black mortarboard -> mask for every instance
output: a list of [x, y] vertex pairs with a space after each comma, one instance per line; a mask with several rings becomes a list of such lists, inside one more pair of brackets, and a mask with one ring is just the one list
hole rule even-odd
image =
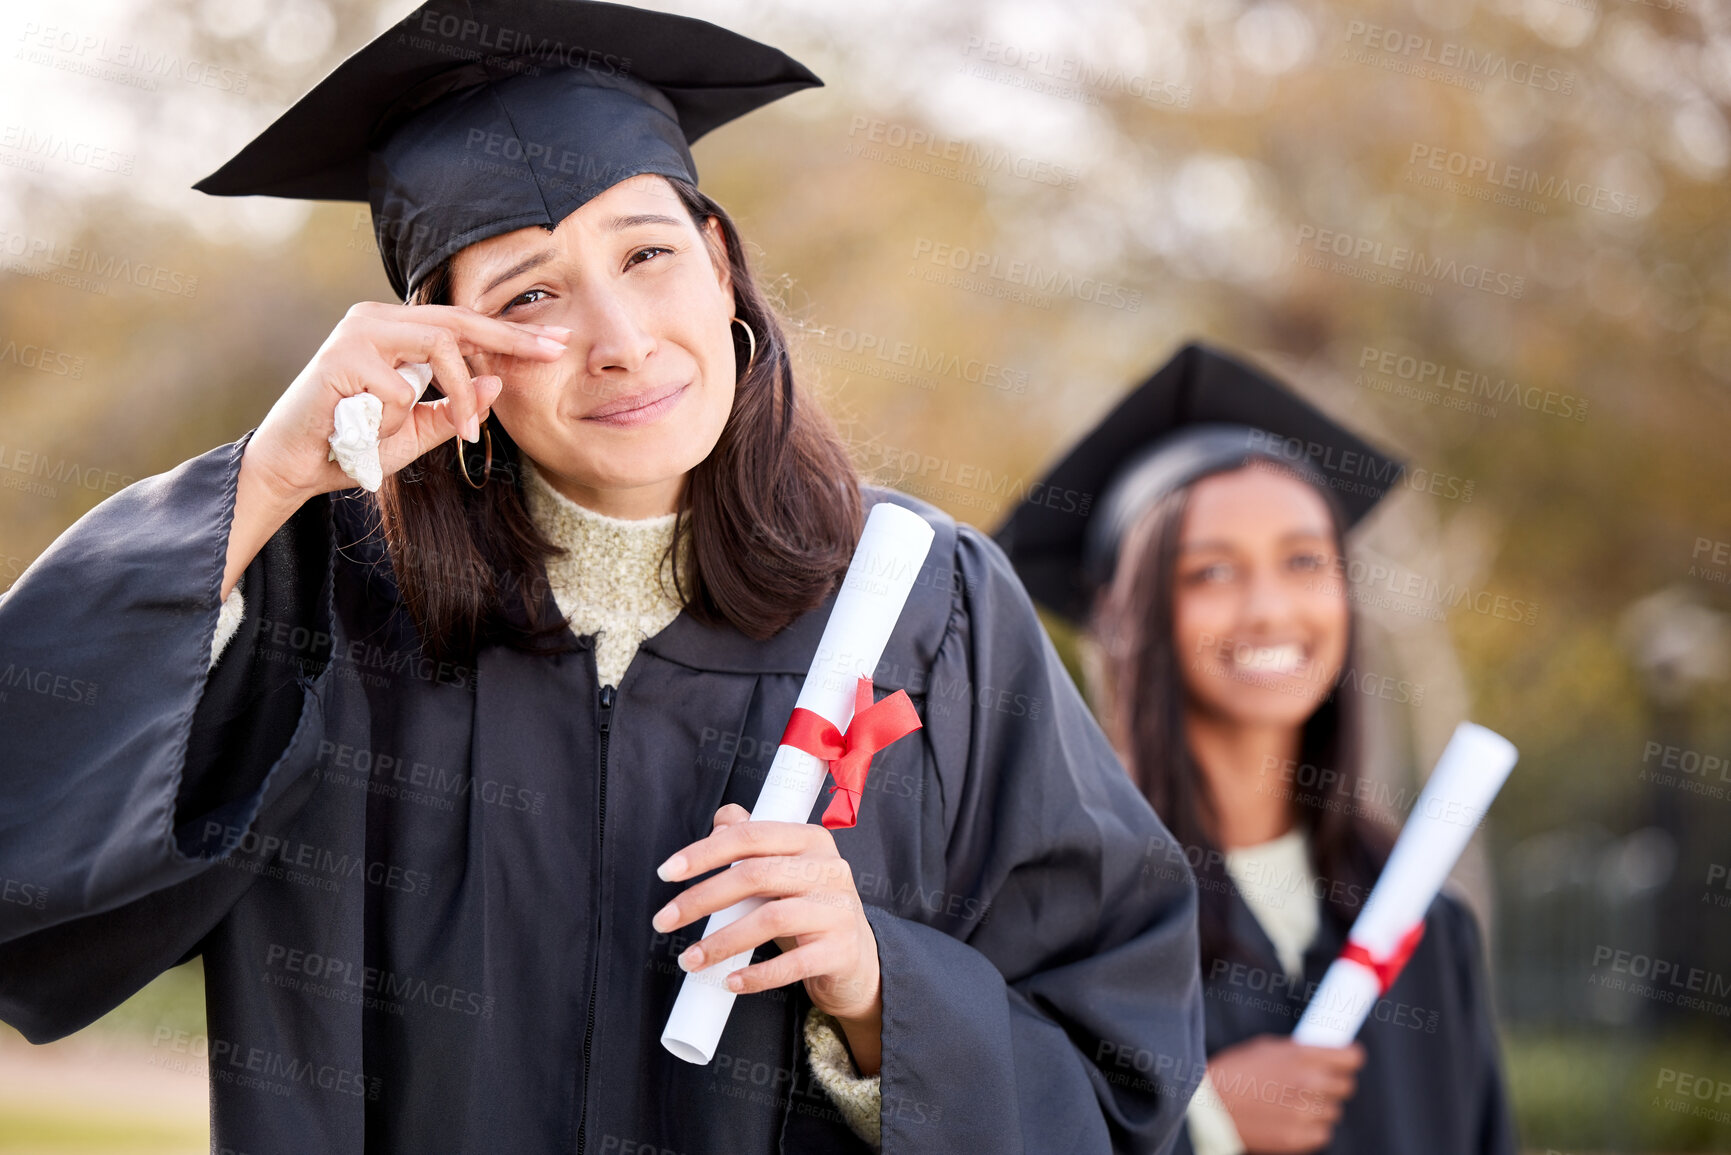
[[1075, 446], [1013, 510], [996, 535], [1034, 599], [1076, 622], [1086, 621], [1097, 590], [1111, 579], [1122, 537], [1157, 498], [1205, 476], [1239, 467], [1254, 459], [1270, 459], [1293, 468], [1335, 495], [1349, 526], [1361, 519], [1400, 478], [1405, 465], [1371, 446], [1273, 378], [1217, 350], [1192, 342], [1133, 391]]
[[701, 20], [590, 0], [433, 0], [416, 10], [344, 61], [227, 163], [193, 187], [210, 194], [369, 201], [382, 258], [393, 287], [402, 297], [444, 258], [477, 241], [532, 224], [551, 228], [589, 199], [629, 176], [651, 173], [697, 180], [688, 145], [722, 123], [821, 80], [782, 52]]

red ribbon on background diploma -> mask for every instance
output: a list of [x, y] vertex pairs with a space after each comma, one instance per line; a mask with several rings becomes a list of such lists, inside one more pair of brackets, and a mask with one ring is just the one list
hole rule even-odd
[[861, 794], [872, 754], [923, 726], [905, 690], [900, 690], [873, 704], [871, 678], [861, 675], [856, 685], [856, 708], [845, 735], [831, 722], [818, 713], [796, 706], [780, 741], [828, 762], [835, 781], [831, 800], [822, 817], [822, 825], [830, 830], [855, 826]]
[[1372, 972], [1378, 978], [1380, 993], [1386, 994], [1410, 958], [1423, 936], [1425, 924], [1421, 921], [1413, 926], [1396, 944], [1385, 958], [1378, 960], [1361, 944], [1349, 940], [1341, 953], [1340, 958], [1359, 964]]

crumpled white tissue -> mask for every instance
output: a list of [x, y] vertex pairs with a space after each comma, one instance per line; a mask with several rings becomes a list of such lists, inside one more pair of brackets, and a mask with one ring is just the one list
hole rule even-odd
[[[369, 392], [344, 398], [337, 403], [334, 413], [334, 431], [329, 440], [331, 448], [327, 460], [335, 460], [345, 473], [369, 492], [377, 492], [382, 484], [382, 468], [378, 453], [378, 441], [383, 402]], [[397, 367], [397, 371], [415, 390], [415, 401], [419, 401], [432, 379], [433, 373], [430, 363], [412, 363]]]

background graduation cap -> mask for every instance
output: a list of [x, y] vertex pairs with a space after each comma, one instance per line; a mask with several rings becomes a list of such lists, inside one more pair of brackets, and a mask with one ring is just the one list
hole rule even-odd
[[[1159, 497], [1209, 474], [1230, 470], [1256, 459], [1271, 459], [1306, 474], [1336, 496], [1349, 526], [1358, 522], [1402, 475], [1405, 464], [1379, 451], [1272, 378], [1216, 349], [1190, 342], [1088, 432], [1011, 513], [995, 535], [1034, 599], [1075, 622], [1087, 620], [1097, 589], [1112, 578], [1120, 542], [1141, 513]], [[1075, 495], [1052, 504], [1042, 499], [1055, 494]]]
[[651, 173], [697, 181], [689, 144], [719, 125], [794, 91], [822, 83], [813, 73], [778, 50], [701, 20], [588, 0], [440, 0], [422, 5], [338, 66], [227, 163], [192, 187], [213, 195], [256, 195], [370, 202], [381, 256], [394, 289], [404, 298], [443, 259], [471, 243], [530, 225], [554, 226], [589, 199], [629, 176]]

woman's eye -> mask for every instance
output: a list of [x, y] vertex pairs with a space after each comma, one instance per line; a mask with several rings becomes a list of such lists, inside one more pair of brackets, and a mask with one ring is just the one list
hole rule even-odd
[[515, 298], [505, 306], [500, 315], [506, 313], [521, 304], [531, 304], [540, 298], [530, 299], [536, 294], [546, 295], [547, 290], [535, 288], [526, 291]]
[[1232, 567], [1224, 563], [1213, 563], [1191, 571], [1187, 574], [1185, 579], [1188, 583], [1197, 584], [1226, 581], [1232, 577]]
[[627, 261], [627, 268], [642, 263], [651, 255], [656, 254], [672, 253], [672, 249], [659, 246], [650, 246], [634, 251]]
[[1290, 563], [1293, 568], [1308, 572], [1317, 572], [1327, 567], [1327, 559], [1322, 554], [1301, 554], [1292, 558]]

